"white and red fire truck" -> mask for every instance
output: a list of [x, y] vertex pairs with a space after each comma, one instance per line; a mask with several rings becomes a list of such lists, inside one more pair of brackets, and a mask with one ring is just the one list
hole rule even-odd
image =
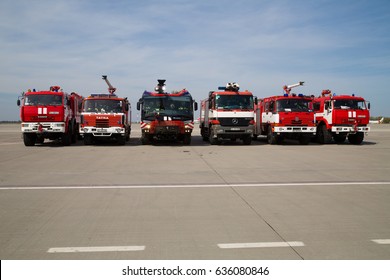
[[286, 138], [299, 140], [300, 144], [308, 144], [316, 132], [315, 118], [314, 113], [311, 107], [312, 98], [301, 94], [295, 94], [291, 93], [291, 89], [295, 87], [302, 86], [304, 82], [300, 82], [295, 84], [283, 87], [285, 94], [277, 96], [267, 97], [260, 100], [256, 108], [256, 120], [255, 137], [261, 135], [266, 135], [268, 144], [281, 144], [284, 138]]
[[116, 140], [118, 144], [123, 145], [130, 139], [131, 127], [131, 107], [127, 98], [118, 97], [115, 93], [116, 89], [110, 83], [104, 74], [102, 77], [109, 87], [108, 89], [109, 93], [103, 94], [98, 93], [92, 94], [84, 99], [82, 107], [82, 120], [80, 128], [80, 134], [83, 136], [85, 145], [91, 145], [95, 140], [112, 138]]
[[30, 90], [24, 93], [18, 99], [17, 104], [20, 108], [21, 129], [25, 146], [33, 146], [37, 143], [41, 144], [46, 139], [54, 140], [60, 138], [63, 145], [69, 145], [76, 142], [78, 136], [78, 132], [80, 121], [80, 114], [79, 107], [82, 101], [83, 97], [74, 92], [70, 94], [63, 92], [59, 86], [52, 86], [48, 91], [40, 91]]
[[318, 97], [313, 99], [313, 106], [316, 117], [317, 129], [317, 133], [316, 137], [318, 142], [322, 144], [330, 143], [332, 139], [337, 143], [344, 143], [347, 137], [350, 143], [358, 145], [361, 144], [364, 138], [364, 134], [369, 132], [370, 128], [368, 127], [370, 116], [369, 111], [370, 105], [364, 98], [351, 95], [333, 95], [330, 90], [323, 90], [321, 95]]
[[228, 83], [226, 87], [219, 87], [217, 91], [211, 91], [207, 99], [201, 101], [200, 122], [200, 128], [202, 137], [204, 141], [209, 141], [211, 145], [219, 144], [224, 139], [229, 139], [233, 141], [237, 139], [241, 139], [245, 145], [250, 145], [254, 131], [254, 103], [257, 103], [251, 91], [239, 91], [239, 85], [236, 83]]
[[165, 80], [158, 80], [158, 84], [155, 88], [154, 92], [145, 91], [137, 104], [137, 109], [141, 111], [141, 119], [140, 123], [142, 135], [141, 140], [142, 144], [148, 144], [156, 140], [174, 140], [183, 141], [184, 144], [189, 145], [191, 142], [191, 136], [194, 126], [194, 110], [197, 110], [197, 104], [192, 98], [191, 94], [185, 89], [178, 92], [168, 93], [164, 90], [166, 89]]

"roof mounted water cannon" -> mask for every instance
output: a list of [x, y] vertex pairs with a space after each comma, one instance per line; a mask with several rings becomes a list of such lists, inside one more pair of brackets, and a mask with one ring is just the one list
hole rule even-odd
[[166, 89], [165, 84], [166, 80], [162, 79], [158, 79], [158, 83], [156, 87], [155, 86], [155, 91], [159, 93], [164, 93]]
[[297, 83], [292, 85], [285, 85], [283, 88], [286, 93], [287, 94], [289, 95], [291, 91], [291, 89], [299, 86], [303, 86], [304, 82], [305, 81], [301, 81]]
[[331, 98], [332, 96], [331, 90], [327, 89], [328, 90], [323, 90], [321, 94], [322, 98], [323, 97], [327, 95], [329, 95]]
[[102, 75], [102, 79], [105, 80], [105, 81], [109, 87], [108, 90], [110, 94], [114, 94], [115, 90], [116, 92], [116, 88], [114, 88], [108, 80], [107, 77], [107, 75]]
[[238, 92], [240, 88], [239, 84], [235, 82], [231, 83], [227, 83], [226, 87], [218, 87], [218, 90], [231, 91]]

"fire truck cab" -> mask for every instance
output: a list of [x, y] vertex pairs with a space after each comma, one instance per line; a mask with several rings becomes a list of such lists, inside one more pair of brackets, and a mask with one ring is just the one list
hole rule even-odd
[[80, 134], [83, 136], [85, 145], [91, 145], [94, 140], [114, 138], [118, 144], [123, 145], [130, 139], [131, 127], [131, 107], [129, 101], [125, 98], [119, 97], [114, 93], [116, 89], [107, 81], [107, 76], [102, 76], [109, 86], [109, 93], [103, 94], [97, 93], [91, 95], [84, 99], [82, 106], [82, 120], [80, 128]]
[[37, 143], [42, 144], [46, 138], [52, 140], [60, 139], [63, 145], [69, 145], [76, 142], [79, 137], [78, 132], [80, 121], [80, 114], [79, 107], [81, 104], [83, 97], [74, 92], [70, 94], [63, 92], [59, 86], [51, 86], [48, 91], [41, 91], [29, 90], [23, 93], [18, 99], [17, 104], [20, 108], [21, 130], [23, 134], [23, 139], [25, 146], [33, 146]]
[[356, 145], [361, 144], [364, 138], [364, 134], [369, 132], [370, 128], [368, 127], [370, 116], [369, 111], [370, 105], [364, 98], [353, 95], [338, 95], [332, 94], [330, 90], [323, 90], [320, 96], [313, 99], [313, 106], [316, 116], [317, 132], [316, 137], [318, 142], [322, 144], [330, 143], [332, 139], [339, 144], [343, 143], [348, 137], [349, 142]]
[[142, 144], [149, 144], [155, 140], [175, 140], [182, 141], [185, 145], [189, 145], [191, 142], [191, 136], [194, 126], [194, 110], [197, 110], [197, 104], [193, 99], [191, 95], [186, 89], [176, 92], [169, 93], [165, 91], [165, 80], [158, 80], [158, 84], [155, 88], [154, 92], [145, 91], [137, 104], [137, 110], [141, 110], [141, 118], [140, 125], [142, 134], [141, 139]]
[[294, 139], [298, 140], [301, 144], [305, 145], [309, 143], [316, 132], [314, 113], [311, 106], [312, 98], [301, 94], [294, 94], [290, 92], [292, 88], [303, 85], [304, 82], [300, 82], [296, 84], [288, 86], [284, 86], [285, 94], [276, 96], [266, 97], [261, 100], [256, 108], [256, 122], [255, 137], [261, 135], [266, 135], [268, 144], [281, 144], [285, 138]]
[[245, 145], [250, 145], [254, 131], [254, 104], [257, 103], [257, 100], [250, 91], [239, 91], [239, 85], [236, 83], [228, 83], [226, 87], [219, 87], [217, 91], [210, 91], [208, 98], [201, 101], [200, 124], [201, 135], [204, 141], [209, 141], [211, 145], [219, 144], [224, 139], [228, 139], [234, 141], [237, 139], [241, 139]]

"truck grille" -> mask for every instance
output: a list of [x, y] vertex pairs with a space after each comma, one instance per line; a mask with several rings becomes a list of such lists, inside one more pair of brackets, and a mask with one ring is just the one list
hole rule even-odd
[[218, 118], [219, 121], [221, 126], [248, 126], [250, 121], [253, 119], [251, 118]]
[[155, 128], [157, 129], [155, 130], [156, 134], [178, 134], [179, 132], [179, 127], [177, 126], [160, 126]]
[[96, 119], [96, 127], [99, 128], [108, 128], [109, 126], [109, 119]]

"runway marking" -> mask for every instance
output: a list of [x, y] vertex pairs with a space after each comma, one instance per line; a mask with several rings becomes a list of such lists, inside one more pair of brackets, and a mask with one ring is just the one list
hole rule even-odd
[[32, 186], [28, 187], [20, 186], [0, 187], [0, 190], [63, 190], [86, 189], [142, 189], [165, 188], [220, 188], [243, 187], [277, 187], [300, 186], [340, 186], [347, 185], [345, 186], [360, 185], [390, 185], [390, 182], [310, 182], [304, 182], [300, 183], [256, 183], [234, 184], [192, 184], [184, 185], [186, 184], [170, 185], [135, 185], [101, 186], [87, 186], [83, 185], [77, 186], [73, 185], [65, 186]]
[[370, 240], [378, 244], [383, 245], [390, 245], [390, 239], [372, 239], [374, 240]]
[[300, 247], [305, 246], [303, 242], [299, 241], [288, 241], [286, 242], [267, 242], [247, 243], [232, 243], [218, 244], [218, 247], [222, 249], [233, 249], [252, 248], [267, 248], [288, 247]]
[[145, 250], [145, 246], [101, 246], [97, 247], [65, 247], [51, 248], [46, 252], [51, 253], [73, 253], [92, 252], [110, 252], [131, 251], [141, 251]]

